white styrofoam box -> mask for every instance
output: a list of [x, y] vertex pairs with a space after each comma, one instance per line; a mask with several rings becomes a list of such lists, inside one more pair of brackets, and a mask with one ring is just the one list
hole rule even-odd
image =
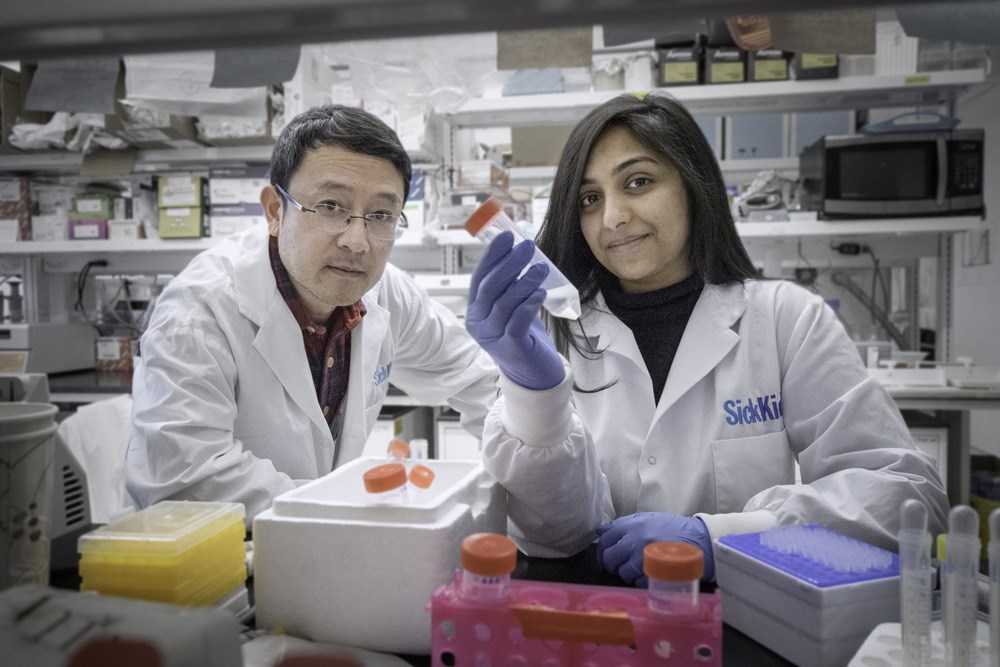
[[[863, 667], [903, 665], [902, 633], [900, 623], [883, 623], [876, 627], [848, 663], [848, 667]], [[988, 619], [981, 616], [977, 621], [975, 652], [972, 656], [972, 667], [990, 667], [990, 628]], [[940, 619], [931, 622], [931, 665], [945, 665], [945, 649], [943, 639], [943, 632]]]
[[427, 609], [434, 591], [452, 580], [459, 563], [461, 542], [468, 535], [480, 532], [506, 533], [506, 493], [478, 462], [425, 460], [435, 473], [434, 484], [412, 503], [403, 505], [373, 505], [363, 487], [362, 473], [386, 460], [365, 457], [353, 461], [320, 478], [277, 497], [272, 508], [256, 516], [253, 526], [256, 623], [259, 628], [280, 628], [289, 635], [395, 653], [428, 654], [431, 647], [431, 616]]
[[[874, 627], [881, 623], [899, 621], [899, 591], [898, 556], [884, 552], [893, 565], [883, 569], [882, 575], [893, 570], [895, 575], [852, 581], [853, 577], [817, 563], [812, 564], [813, 575], [805, 578], [798, 574], [800, 555], [775, 555], [770, 563], [753, 554], [759, 547], [759, 533], [745, 535], [728, 535], [716, 540], [714, 550], [718, 585], [722, 591], [723, 621], [796, 664], [811, 667], [837, 667], [846, 664]], [[771, 528], [775, 532], [793, 528], [814, 530], [826, 535], [834, 534], [817, 526]], [[861, 544], [850, 538], [842, 538], [852, 543]], [[829, 580], [846, 582], [832, 585]], [[752, 549], [745, 546], [757, 540]]]

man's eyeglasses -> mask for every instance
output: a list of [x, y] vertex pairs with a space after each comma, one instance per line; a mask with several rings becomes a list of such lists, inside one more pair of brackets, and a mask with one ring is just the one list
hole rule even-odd
[[341, 207], [334, 202], [323, 202], [316, 204], [314, 208], [308, 208], [299, 203], [280, 186], [274, 185], [277, 190], [289, 203], [300, 211], [317, 214], [311, 226], [332, 235], [340, 234], [347, 230], [352, 219], [363, 219], [368, 234], [375, 239], [389, 241], [399, 238], [408, 225], [405, 214], [401, 213], [397, 216], [393, 213], [387, 211], [383, 211], [362, 215], [355, 215], [350, 211]]

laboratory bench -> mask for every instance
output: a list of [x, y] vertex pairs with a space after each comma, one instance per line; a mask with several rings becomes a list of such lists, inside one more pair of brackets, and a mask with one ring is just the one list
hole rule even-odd
[[[516, 579], [618, 587], [629, 586], [597, 564], [595, 543], [582, 552], [569, 558], [545, 558], [529, 557], [519, 552], [517, 564], [511, 578]], [[787, 667], [794, 664], [739, 631], [724, 624], [722, 642], [723, 665], [753, 665], [757, 667]], [[81, 581], [75, 568], [60, 569], [50, 572], [50, 586], [57, 588], [78, 591]], [[415, 667], [429, 667], [431, 662], [430, 656], [418, 655], [399, 655], [401, 659]], [[247, 580], [251, 604], [253, 604], [253, 578]], [[702, 591], [707, 593], [716, 590], [713, 584], [702, 584]]]

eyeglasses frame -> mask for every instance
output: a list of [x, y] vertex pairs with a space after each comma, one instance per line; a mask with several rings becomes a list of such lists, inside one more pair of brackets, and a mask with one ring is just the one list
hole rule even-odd
[[[348, 228], [352, 219], [362, 219], [365, 223], [366, 234], [374, 239], [382, 241], [390, 241], [399, 239], [408, 227], [408, 220], [405, 215], [405, 213], [401, 211], [396, 222], [396, 227], [393, 239], [382, 239], [372, 235], [368, 225], [370, 221], [367, 216], [374, 214], [360, 215], [347, 215], [347, 222]], [[312, 213], [320, 215], [316, 210], [306, 207], [300, 203], [279, 185], [274, 183], [275, 189], [295, 207], [298, 211]]]

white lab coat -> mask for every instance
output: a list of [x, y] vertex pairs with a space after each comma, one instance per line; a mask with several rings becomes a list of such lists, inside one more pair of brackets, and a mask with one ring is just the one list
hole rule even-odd
[[[868, 374], [852, 341], [820, 297], [782, 280], [705, 287], [686, 326], [658, 405], [654, 404], [651, 380], [631, 331], [610, 312], [600, 295], [580, 320], [584, 333], [604, 355], [588, 360], [571, 348], [566, 381], [552, 389], [532, 392], [501, 377], [502, 397], [488, 415], [484, 435], [485, 466], [509, 490], [510, 531], [528, 553], [549, 556], [577, 553], [594, 539], [594, 527], [612, 518], [643, 511], [662, 511], [703, 518], [713, 539], [729, 533], [763, 530], [778, 524], [815, 523], [884, 547], [894, 547], [901, 501], [912, 496], [928, 504], [931, 532], [943, 529], [948, 509], [944, 488], [930, 458], [915, 449], [900, 413], [881, 385]], [[571, 390], [574, 382], [584, 389], [616, 384], [594, 394]], [[794, 462], [801, 467], [801, 485], [795, 482]]]
[[127, 490], [140, 508], [166, 498], [243, 502], [246, 508], [247, 524], [279, 494], [318, 477], [359, 456], [378, 416], [390, 383], [431, 405], [446, 402], [461, 413], [464, 427], [479, 436], [486, 411], [496, 398], [498, 373], [492, 361], [471, 338], [451, 312], [433, 300], [403, 272], [388, 264], [381, 280], [362, 298], [368, 312], [351, 334], [350, 376], [341, 435], [336, 446], [320, 407], [304, 350], [301, 330], [277, 288], [268, 257], [267, 231], [264, 225], [199, 255], [168, 284], [155, 306], [151, 322], [143, 336], [133, 384], [135, 406], [126, 469]]

